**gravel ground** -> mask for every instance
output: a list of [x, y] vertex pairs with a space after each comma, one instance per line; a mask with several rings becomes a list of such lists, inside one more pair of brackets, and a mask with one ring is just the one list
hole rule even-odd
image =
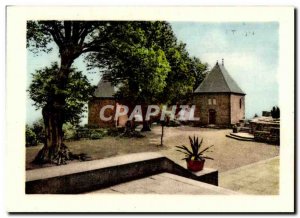
[[[93, 159], [98, 159], [130, 153], [147, 152], [160, 152], [172, 160], [185, 167], [185, 161], [181, 160], [183, 157], [182, 153], [177, 152], [174, 146], [184, 144], [189, 146], [189, 141], [188, 136], [198, 136], [204, 139], [203, 144], [204, 147], [211, 145], [214, 145], [212, 153], [207, 153], [215, 160], [206, 160], [206, 167], [214, 168], [218, 169], [220, 173], [253, 163], [271, 158], [279, 155], [279, 146], [276, 146], [263, 143], [254, 142], [240, 141], [226, 137], [226, 134], [230, 133], [232, 130], [224, 129], [214, 129], [190, 127], [186, 126], [165, 128], [164, 147], [159, 146], [160, 140], [161, 126], [154, 126], [151, 132], [145, 133], [146, 137], [137, 139], [133, 138], [108, 137], [98, 140], [84, 140], [69, 142], [65, 142], [73, 153], [87, 153]], [[26, 149], [26, 169], [32, 169], [41, 167], [30, 163], [41, 147], [40, 145], [36, 147], [31, 147]], [[47, 167], [50, 165], [46, 165], [42, 167]]]

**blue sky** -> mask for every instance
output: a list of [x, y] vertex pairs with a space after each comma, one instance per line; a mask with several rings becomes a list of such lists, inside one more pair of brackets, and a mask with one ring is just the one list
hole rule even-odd
[[262, 110], [270, 110], [274, 105], [278, 105], [278, 85], [277, 76], [278, 78], [279, 40], [278, 35], [279, 27], [278, 23], [273, 22], [267, 23], [195, 23], [177, 22], [172, 24], [173, 29], [179, 40], [183, 41], [187, 44], [187, 48], [190, 54], [194, 56], [199, 57], [201, 61], [208, 63], [210, 67], [214, 66], [217, 60], [220, 62], [224, 58], [224, 66], [246, 94], [246, 118], [252, 118], [256, 112], [260, 116]]
[[[187, 22], [171, 22], [172, 27], [178, 39], [187, 44], [187, 49], [191, 55], [200, 58], [201, 61], [213, 67], [217, 60], [220, 62], [224, 58], [225, 67], [246, 94], [246, 118], [252, 118], [256, 112], [259, 116], [262, 110], [270, 110], [274, 105], [278, 105], [278, 83], [277, 79], [278, 75], [279, 45], [279, 38], [278, 33], [279, 27], [278, 23], [273, 22], [263, 23], [245, 23], [241, 22], [235, 23], [209, 23]], [[37, 56], [28, 51], [27, 62], [27, 71], [28, 75], [27, 88], [31, 80], [31, 75], [35, 70], [48, 66], [54, 61], [59, 61], [57, 48], [53, 44], [54, 50], [48, 54], [40, 54]], [[88, 74], [82, 56], [74, 62], [74, 66], [86, 73], [92, 84], [96, 84], [100, 78], [100, 74], [96, 72]], [[30, 123], [41, 117], [41, 110], [36, 111], [31, 101], [28, 97], [27, 106], [27, 122]], [[83, 117], [83, 124], [87, 119]]]

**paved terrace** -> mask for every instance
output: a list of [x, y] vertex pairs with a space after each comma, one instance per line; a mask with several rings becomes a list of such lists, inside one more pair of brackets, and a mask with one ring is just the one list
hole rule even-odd
[[173, 194], [206, 195], [233, 195], [237, 194], [237, 193], [227, 189], [200, 182], [190, 179], [176, 175], [168, 173], [159, 174], [136, 180], [113, 186], [108, 188], [98, 190], [87, 193], [90, 194], [99, 194], [103, 193], [116, 194]]
[[220, 174], [220, 186], [235, 191], [246, 194], [263, 195], [275, 195], [279, 194], [279, 157], [275, 157], [270, 159], [261, 161], [228, 171]]

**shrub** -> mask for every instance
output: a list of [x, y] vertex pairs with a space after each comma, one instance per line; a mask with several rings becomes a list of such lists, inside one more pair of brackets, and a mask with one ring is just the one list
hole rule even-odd
[[177, 127], [181, 125], [179, 121], [175, 120], [170, 120], [167, 124], [168, 127]]
[[80, 127], [81, 128], [77, 128], [76, 133], [76, 138], [80, 139], [83, 138], [89, 138], [90, 134], [90, 130], [88, 128]]
[[100, 128], [96, 129], [91, 129], [84, 127], [78, 127], [75, 132], [76, 138], [79, 139], [83, 138], [90, 139], [100, 139], [107, 135], [108, 135], [108, 131], [105, 129]]
[[38, 142], [37, 137], [35, 133], [32, 129], [32, 128], [27, 125], [26, 126], [26, 147], [33, 146], [37, 146]]
[[77, 134], [75, 126], [70, 123], [66, 123], [63, 125], [64, 139], [67, 140], [72, 140], [77, 139]]
[[84, 127], [81, 128], [95, 129], [98, 129], [100, 127], [98, 125], [94, 124], [85, 124]]
[[100, 131], [98, 130], [92, 130], [90, 134], [90, 137], [89, 138], [94, 140], [103, 138], [104, 134], [100, 129]]
[[43, 119], [41, 119], [37, 120], [37, 121], [33, 123], [32, 130], [35, 134], [38, 142], [41, 143], [43, 143], [45, 138], [45, 134], [44, 123]]
[[123, 128], [111, 128], [107, 129], [107, 135], [110, 136], [114, 136], [112, 137], [116, 136], [119, 136], [123, 134], [125, 130], [125, 127], [121, 127]]

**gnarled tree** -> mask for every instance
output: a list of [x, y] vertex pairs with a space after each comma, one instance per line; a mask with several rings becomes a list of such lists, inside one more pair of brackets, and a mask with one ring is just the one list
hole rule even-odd
[[[63, 143], [63, 134], [62, 127], [63, 123], [69, 122], [74, 125], [78, 124], [82, 113], [87, 109], [85, 104], [86, 104], [87, 99], [91, 98], [95, 87], [91, 86], [86, 76], [72, 68], [69, 71], [64, 90], [60, 90], [58, 86], [60, 82], [57, 77], [57, 73], [59, 72], [59, 67], [56, 62], [49, 67], [45, 67], [44, 69], [38, 70], [33, 74], [33, 79], [28, 91], [31, 99], [32, 99], [37, 109], [42, 108], [42, 111], [44, 119], [46, 138], [44, 147], [39, 152], [34, 161], [36, 163], [42, 164], [40, 163], [52, 162], [60, 164], [66, 161], [70, 156], [74, 157]], [[50, 113], [54, 112], [47, 107], [52, 107], [48, 104], [53, 102], [53, 98], [58, 94], [62, 95], [65, 101], [64, 103], [64, 107], [59, 110], [60, 114], [55, 114], [56, 117], [59, 116], [59, 120], [52, 120], [53, 115]], [[58, 148], [53, 146], [53, 142], [57, 146], [61, 146]]]
[[[27, 47], [34, 52], [49, 52], [54, 43], [58, 46], [59, 52], [60, 62], [56, 69], [52, 72], [55, 78], [55, 87], [56, 91], [52, 93], [47, 98], [42, 107], [42, 111], [45, 127], [46, 137], [45, 144], [41, 152], [39, 152], [36, 158], [36, 162], [42, 163], [51, 162], [57, 163], [59, 158], [63, 155], [67, 155], [61, 150], [66, 148], [63, 145], [63, 135], [62, 126], [66, 117], [67, 97], [65, 92], [68, 88], [70, 82], [71, 66], [75, 59], [81, 55], [88, 52], [100, 52], [104, 50], [104, 44], [110, 41], [108, 39], [110, 33], [107, 29], [110, 27], [109, 22], [77, 21], [27, 21]], [[50, 78], [46, 73], [44, 79], [46, 80]], [[37, 87], [35, 88], [39, 89], [42, 87]]]

